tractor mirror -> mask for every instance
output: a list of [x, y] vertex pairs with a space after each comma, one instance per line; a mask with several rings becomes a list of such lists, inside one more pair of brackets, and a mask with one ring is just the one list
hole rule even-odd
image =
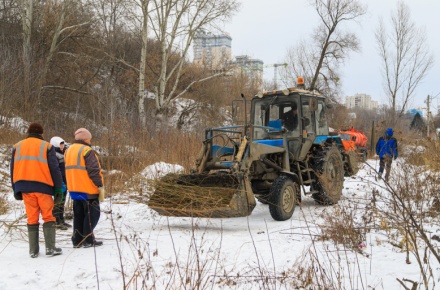
[[312, 97], [311, 99], [310, 97], [309, 104], [309, 110], [312, 111], [316, 111], [318, 108], [318, 102], [316, 97]]

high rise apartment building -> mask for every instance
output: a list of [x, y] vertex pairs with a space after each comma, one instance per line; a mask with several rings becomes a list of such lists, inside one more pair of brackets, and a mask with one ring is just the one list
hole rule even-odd
[[194, 52], [194, 63], [205, 67], [213, 71], [217, 71], [227, 69], [236, 75], [244, 74], [248, 76], [250, 80], [256, 82], [252, 85], [262, 86], [263, 82], [263, 70], [264, 64], [262, 60], [252, 58], [247, 55], [236, 56], [232, 61], [231, 52], [232, 37], [228, 34], [215, 35], [209, 32], [203, 30], [199, 30], [194, 38], [193, 46]]
[[242, 55], [240, 56], [236, 56], [234, 61], [231, 63], [237, 67], [237, 71], [240, 71], [245, 73], [251, 77], [262, 81], [263, 77], [263, 69], [264, 63], [262, 60], [258, 59], [251, 58], [250, 56], [246, 55]]
[[371, 100], [371, 96], [366, 94], [356, 94], [353, 96], [347, 96], [346, 99], [346, 107], [350, 109], [359, 108], [368, 109], [373, 110], [378, 108], [378, 102], [373, 100]]
[[194, 63], [206, 66], [213, 70], [219, 70], [225, 68], [231, 61], [231, 45], [232, 39], [229, 34], [213, 35], [212, 33], [199, 30], [194, 38], [193, 48], [194, 52]]

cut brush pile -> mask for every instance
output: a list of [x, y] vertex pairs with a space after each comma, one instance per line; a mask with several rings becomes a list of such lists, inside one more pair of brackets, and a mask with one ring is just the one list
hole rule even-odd
[[[154, 181], [155, 191], [150, 197], [148, 204], [151, 208], [163, 215], [184, 216], [211, 216], [215, 211], [219, 214], [230, 207], [235, 194], [238, 192], [239, 183], [235, 177], [227, 174], [210, 175], [202, 174], [193, 174], [185, 175], [169, 174], [160, 180]], [[225, 217], [231, 215], [225, 213]]]

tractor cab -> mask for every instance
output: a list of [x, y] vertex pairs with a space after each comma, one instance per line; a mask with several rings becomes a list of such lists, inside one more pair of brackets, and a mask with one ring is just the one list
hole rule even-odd
[[[257, 96], [252, 99], [251, 108], [252, 140], [255, 142], [275, 146], [283, 146], [283, 136], [288, 144], [289, 151], [293, 154], [294, 159], [299, 160], [303, 159], [311, 146], [319, 136], [329, 136], [329, 131], [326, 116], [326, 112], [325, 99], [311, 92], [294, 88], [281, 91], [266, 92]], [[300, 153], [304, 143], [308, 147], [304, 150], [304, 154]]]

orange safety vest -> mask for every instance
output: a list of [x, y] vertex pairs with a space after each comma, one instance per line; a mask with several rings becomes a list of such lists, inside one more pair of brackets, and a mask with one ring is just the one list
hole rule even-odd
[[[84, 156], [92, 149], [88, 146], [81, 144], [75, 143], [69, 147], [66, 153], [65, 160], [65, 164], [67, 187], [69, 191], [74, 192], [80, 192], [88, 194], [99, 194], [98, 188], [93, 182], [90, 178], [87, 171]], [[100, 170], [100, 174], [102, 181], [103, 179], [102, 172]], [[99, 161], [98, 159], [98, 166], [101, 167]], [[96, 156], [95, 152], [92, 153]]]
[[33, 181], [43, 183], [53, 187], [54, 185], [48, 164], [47, 155], [48, 151], [52, 146], [46, 141], [36, 138], [30, 137], [19, 142], [14, 145], [15, 150], [14, 157], [13, 182], [15, 183], [19, 181]]

